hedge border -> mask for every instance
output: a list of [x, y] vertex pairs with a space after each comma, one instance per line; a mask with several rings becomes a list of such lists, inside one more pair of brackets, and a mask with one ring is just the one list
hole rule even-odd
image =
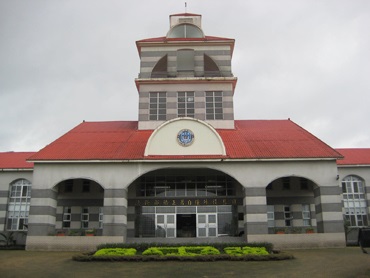
[[110, 262], [141, 262], [164, 261], [175, 261], [198, 262], [204, 262], [227, 261], [275, 261], [295, 259], [293, 255], [287, 253], [283, 253], [264, 255], [254, 255], [234, 256], [225, 254], [215, 255], [210, 255], [202, 256], [204, 255], [194, 256], [145, 256], [141, 255], [129, 256], [93, 256], [94, 252], [92, 252], [74, 256], [72, 258], [74, 261], [85, 262], [103, 261]]
[[244, 246], [253, 247], [265, 247], [268, 253], [273, 253], [273, 244], [266, 242], [258, 242], [244, 243], [246, 242], [232, 243], [227, 242], [221, 243], [210, 242], [200, 243], [156, 243], [150, 242], [152, 243], [112, 243], [102, 244], [97, 246], [97, 250], [104, 248], [135, 248], [140, 254], [147, 249], [151, 247], [180, 247], [189, 245], [202, 247], [203, 246], [209, 246], [214, 247], [223, 253], [224, 248], [229, 247], [246, 247]]

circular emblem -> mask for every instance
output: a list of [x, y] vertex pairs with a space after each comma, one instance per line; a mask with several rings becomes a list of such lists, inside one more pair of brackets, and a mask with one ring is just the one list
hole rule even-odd
[[194, 135], [192, 131], [187, 129], [182, 129], [184, 130], [179, 131], [177, 135], [177, 139], [179, 144], [183, 146], [188, 146], [192, 144], [194, 140]]

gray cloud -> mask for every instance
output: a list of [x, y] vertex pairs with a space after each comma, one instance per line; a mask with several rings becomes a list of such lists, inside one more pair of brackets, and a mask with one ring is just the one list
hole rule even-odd
[[[115, 1], [82, 0], [74, 1], [0, 1], [0, 151], [35, 151], [45, 146], [84, 120], [91, 121], [120, 120], [137, 120], [138, 99], [134, 79], [139, 71], [139, 59], [135, 44], [136, 40], [165, 35], [169, 28], [168, 15], [184, 12], [184, 2], [171, 0]], [[203, 15], [203, 29], [207, 35], [235, 38], [236, 42], [233, 63], [233, 71], [238, 80], [235, 95], [235, 119], [279, 119], [290, 118], [333, 147], [370, 147], [370, 130], [366, 127], [370, 116], [369, 102], [370, 50], [370, 38], [367, 33], [370, 22], [370, 2], [366, 0], [350, 1], [345, 0], [303, 1], [230, 1], [201, 0], [188, 3], [188, 12], [198, 13]]]

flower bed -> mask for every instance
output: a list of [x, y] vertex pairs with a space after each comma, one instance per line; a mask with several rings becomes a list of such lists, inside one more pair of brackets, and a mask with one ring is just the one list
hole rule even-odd
[[131, 247], [115, 247], [101, 248], [97, 251], [84, 254], [73, 257], [73, 260], [80, 261], [167, 261], [171, 260], [184, 261], [218, 261], [222, 260], [241, 261], [256, 261], [279, 260], [293, 259], [293, 256], [285, 253], [268, 252], [265, 246], [244, 246], [235, 246], [223, 247], [222, 249], [207, 245], [203, 246], [153, 246], [141, 251]]

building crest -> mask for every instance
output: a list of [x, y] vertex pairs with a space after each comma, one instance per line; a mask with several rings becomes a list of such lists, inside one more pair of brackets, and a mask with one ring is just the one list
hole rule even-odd
[[194, 139], [194, 134], [191, 130], [187, 129], [183, 129], [179, 131], [177, 135], [177, 140], [180, 145], [185, 147], [189, 146], [193, 143]]

